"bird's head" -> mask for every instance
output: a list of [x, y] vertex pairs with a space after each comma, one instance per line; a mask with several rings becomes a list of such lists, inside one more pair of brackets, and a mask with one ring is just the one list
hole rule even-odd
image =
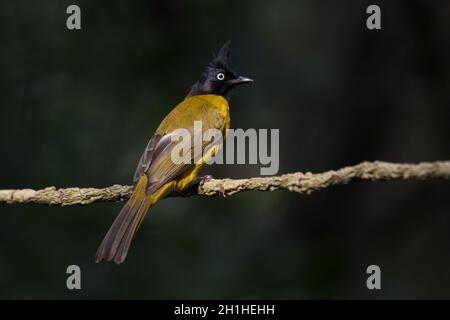
[[205, 70], [201, 75], [200, 80], [195, 83], [191, 88], [187, 96], [190, 96], [204, 94], [213, 94], [226, 96], [231, 89], [237, 85], [254, 81], [248, 77], [239, 76], [231, 70], [229, 65], [230, 47], [231, 41], [227, 41], [220, 50], [219, 52], [208, 65]]

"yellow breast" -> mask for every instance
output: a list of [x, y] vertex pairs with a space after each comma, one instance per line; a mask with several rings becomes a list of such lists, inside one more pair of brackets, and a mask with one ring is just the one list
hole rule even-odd
[[[226, 137], [226, 131], [230, 126], [230, 120], [229, 105], [227, 100], [221, 96], [208, 94], [209, 95], [198, 95], [189, 97], [182, 103], [187, 105], [191, 111], [193, 118], [203, 118], [210, 124], [206, 127], [213, 127], [222, 131], [224, 141]], [[204, 166], [206, 161], [215, 155], [222, 146], [215, 146], [209, 150], [209, 152], [203, 155], [202, 159], [183, 175], [177, 179], [175, 188], [179, 190], [183, 190], [197, 178], [199, 172]], [[210, 112], [212, 108], [217, 112]], [[207, 112], [210, 116], [204, 117]]]
[[178, 105], [164, 118], [156, 132], [158, 134], [164, 135], [180, 128], [190, 129], [193, 125], [194, 121], [202, 121], [204, 129], [213, 127], [224, 131], [230, 127], [230, 118], [228, 101], [221, 96], [209, 94], [207, 95], [197, 95], [189, 97], [184, 100]]
[[206, 95], [199, 95], [187, 98], [186, 100], [191, 99], [201, 100], [204, 101], [205, 105], [207, 105], [214, 108], [218, 111], [221, 116], [221, 118], [225, 120], [225, 129], [229, 129], [230, 125], [230, 119], [229, 106], [228, 102], [224, 97], [219, 95], [208, 94]]

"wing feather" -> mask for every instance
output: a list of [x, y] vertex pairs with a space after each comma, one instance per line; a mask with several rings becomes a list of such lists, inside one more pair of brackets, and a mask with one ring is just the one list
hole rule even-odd
[[[210, 141], [203, 141], [202, 135], [194, 135], [194, 121], [202, 121], [202, 127], [203, 131], [213, 128], [217, 129], [223, 132], [225, 128], [225, 121], [217, 109], [209, 105], [207, 101], [203, 99], [196, 105], [184, 105], [181, 103], [174, 111], [181, 108], [197, 108], [198, 112], [191, 110], [190, 114], [197, 114], [197, 117], [190, 119], [184, 127], [189, 131], [191, 135], [192, 143], [200, 143], [202, 147], [198, 150], [192, 148], [190, 153], [185, 154], [185, 158], [182, 164], [177, 164], [172, 161], [171, 154], [174, 147], [179, 143], [178, 140], [172, 141], [175, 130], [183, 127], [179, 119], [173, 119], [173, 112], [166, 117], [155, 135], [151, 138], [142, 155], [134, 176], [134, 182], [135, 184], [144, 173], [148, 176], [148, 182], [147, 193], [153, 193], [168, 182], [192, 169], [195, 165], [193, 159], [199, 159], [206, 152], [205, 148], [212, 145]], [[162, 126], [166, 122], [172, 125]], [[179, 126], [174, 126], [175, 122]], [[165, 126], [165, 130], [160, 129]]]

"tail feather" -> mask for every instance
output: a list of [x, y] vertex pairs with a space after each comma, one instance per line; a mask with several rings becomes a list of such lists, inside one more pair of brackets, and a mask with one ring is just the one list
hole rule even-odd
[[146, 201], [141, 204], [139, 211], [143, 214], [135, 214], [131, 222], [118, 247], [115, 255], [114, 260], [118, 264], [123, 262], [126, 257], [132, 240], [134, 235], [138, 229], [143, 218], [145, 214], [148, 210], [150, 206], [150, 201]]
[[97, 251], [96, 258], [96, 262], [99, 262], [103, 260], [109, 261], [113, 261], [118, 264], [122, 263], [126, 258], [131, 241], [148, 209], [152, 203], [151, 199], [151, 195], [146, 195], [146, 189], [147, 179], [144, 174], [139, 181], [131, 197], [122, 209], [110, 228]]

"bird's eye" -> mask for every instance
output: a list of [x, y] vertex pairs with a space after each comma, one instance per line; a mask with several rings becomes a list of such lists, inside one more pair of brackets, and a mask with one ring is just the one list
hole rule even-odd
[[224, 80], [225, 76], [224, 73], [218, 73], [217, 76], [216, 76], [218, 80]]

